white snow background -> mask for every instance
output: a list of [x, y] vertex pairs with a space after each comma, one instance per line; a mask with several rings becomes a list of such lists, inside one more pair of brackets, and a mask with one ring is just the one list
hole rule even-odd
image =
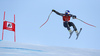
[[2, 41], [1, 39], [0, 44], [0, 56], [100, 56], [100, 50], [92, 49], [87, 49], [83, 48], [85, 49], [80, 48], [76, 48], [64, 47], [50, 46], [38, 45], [28, 44], [18, 43], [7, 41]]

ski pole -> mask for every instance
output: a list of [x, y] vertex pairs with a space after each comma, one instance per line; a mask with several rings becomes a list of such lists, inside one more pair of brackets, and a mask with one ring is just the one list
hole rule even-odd
[[47, 23], [52, 12], [51, 10], [51, 12], [48, 17], [48, 18], [45, 23], [43, 23], [40, 27], [40, 28], [45, 24]]
[[82, 22], [86, 24], [91, 26], [96, 27], [96, 26], [89, 24], [80, 19], [76, 18], [77, 19]]

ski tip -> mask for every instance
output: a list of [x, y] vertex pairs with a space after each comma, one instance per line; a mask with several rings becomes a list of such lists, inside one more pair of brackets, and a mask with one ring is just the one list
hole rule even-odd
[[70, 38], [71, 37], [67, 38], [70, 39]]
[[79, 29], [82, 30], [82, 28]]
[[76, 40], [78, 39], [77, 37]]

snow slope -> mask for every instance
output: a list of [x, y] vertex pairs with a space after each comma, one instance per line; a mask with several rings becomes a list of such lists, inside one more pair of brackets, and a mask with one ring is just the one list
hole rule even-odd
[[6, 41], [1, 41], [0, 39], [0, 56], [100, 56], [100, 50], [90, 49], [85, 49], [77, 48], [63, 47], [57, 47], [49, 46], [35, 45], [27, 44], [17, 43]]

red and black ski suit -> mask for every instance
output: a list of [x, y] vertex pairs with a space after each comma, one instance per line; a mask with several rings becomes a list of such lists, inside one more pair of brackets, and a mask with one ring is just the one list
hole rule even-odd
[[73, 22], [70, 22], [70, 18], [71, 16], [74, 20], [76, 17], [77, 16], [70, 14], [66, 14], [60, 13], [55, 10], [52, 11], [54, 12], [58, 15], [62, 16], [63, 20], [63, 24], [65, 28], [66, 27], [69, 31], [70, 29], [70, 27], [73, 26], [74, 30], [77, 31], [77, 29]]

